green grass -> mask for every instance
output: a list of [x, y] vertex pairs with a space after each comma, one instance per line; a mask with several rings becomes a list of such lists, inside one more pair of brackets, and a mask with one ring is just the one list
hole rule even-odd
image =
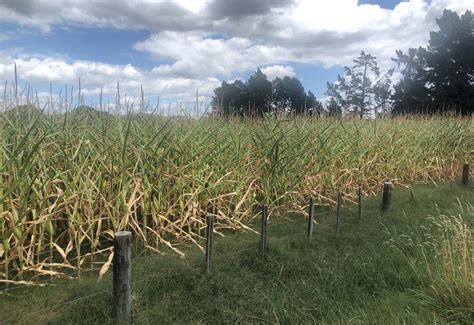
[[[134, 321], [139, 324], [154, 323], [323, 323], [474, 323], [474, 286], [463, 277], [448, 277], [440, 268], [439, 251], [419, 249], [430, 240], [436, 243], [442, 242], [434, 224], [444, 215], [460, 215], [469, 229], [474, 225], [473, 188], [465, 188], [453, 183], [443, 183], [436, 185], [420, 185], [394, 190], [392, 209], [388, 212], [380, 212], [381, 196], [364, 200], [363, 221], [357, 222], [357, 207], [347, 202], [343, 210], [344, 219], [340, 234], [335, 233], [335, 216], [322, 208], [317, 208], [313, 240], [309, 243], [306, 239], [306, 222], [300, 215], [270, 220], [268, 231], [268, 255], [261, 259], [258, 250], [258, 235], [251, 232], [226, 233], [225, 237], [215, 236], [215, 251], [211, 276], [204, 275], [203, 254], [193, 246], [184, 249], [187, 258], [181, 259], [174, 254], [141, 256], [135, 251], [132, 274], [133, 310]], [[70, 324], [111, 323], [111, 277], [109, 273], [99, 283], [95, 275], [84, 276], [80, 281], [56, 281], [54, 286], [13, 290], [7, 295], [0, 296], [0, 323], [51, 323]], [[81, 297], [105, 291], [107, 293], [56, 308], [45, 309]], [[469, 256], [472, 260], [472, 236], [470, 238]], [[411, 238], [412, 247], [401, 240]], [[258, 220], [254, 220], [253, 228], [258, 230]], [[418, 257], [423, 253], [426, 263]], [[472, 277], [473, 267], [468, 271]]]

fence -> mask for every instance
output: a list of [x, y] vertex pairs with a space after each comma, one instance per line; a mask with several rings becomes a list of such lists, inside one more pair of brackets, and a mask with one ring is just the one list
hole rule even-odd
[[[132, 258], [131, 250], [132, 236], [131, 232], [125, 231], [115, 232], [113, 250], [114, 248], [113, 264], [112, 297], [112, 307], [114, 319], [119, 323], [130, 324], [132, 319], [132, 289], [134, 285], [145, 281], [149, 281], [154, 278], [153, 276], [133, 282], [131, 282], [131, 274]], [[267, 245], [268, 221], [268, 207], [261, 204], [260, 211], [261, 220], [260, 225], [260, 240], [258, 245], [251, 246], [225, 255], [215, 259], [213, 261], [258, 248], [263, 259], [266, 255]], [[205, 270], [203, 270], [206, 274], [210, 274], [213, 258], [213, 250], [214, 214], [207, 214], [206, 222]], [[55, 309], [66, 305], [70, 305], [84, 300], [110, 293], [110, 290], [105, 290], [86, 296], [85, 296], [33, 312], [24, 314], [21, 317], [31, 316], [41, 312]], [[311, 242], [314, 228], [315, 207], [314, 198], [309, 198], [308, 215], [291, 221], [299, 221], [308, 219], [307, 228], [307, 239]], [[392, 182], [384, 182], [381, 208], [382, 212], [390, 210], [392, 199], [392, 192], [393, 186]], [[335, 213], [336, 217], [335, 229], [336, 233], [340, 233], [342, 221], [343, 193], [339, 191]], [[357, 221], [361, 223], [363, 214], [362, 195], [362, 188], [360, 185], [358, 190], [357, 211]], [[467, 186], [469, 182], [469, 163], [463, 166], [461, 181], [462, 185]], [[14, 287], [5, 289], [1, 292], [9, 291], [25, 287], [28, 285], [21, 285]], [[279, 239], [287, 239], [295, 235], [292, 234]], [[42, 281], [43, 285], [52, 281], [52, 278], [48, 281]], [[329, 211], [324, 214], [334, 214], [334, 212]], [[199, 266], [201, 263], [189, 266]]]

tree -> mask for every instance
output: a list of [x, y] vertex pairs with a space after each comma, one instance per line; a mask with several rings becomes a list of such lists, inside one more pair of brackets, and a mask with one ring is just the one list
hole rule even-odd
[[307, 110], [310, 114], [310, 115], [318, 117], [320, 116], [323, 110], [323, 104], [319, 101], [318, 101], [316, 97], [311, 90], [310, 90], [306, 96], [305, 103]]
[[268, 113], [276, 112], [282, 109], [285, 113], [300, 114], [307, 112], [311, 108], [320, 109], [321, 104], [311, 92], [307, 95], [302, 84], [297, 78], [293, 77], [276, 78], [273, 82], [268, 81], [265, 75], [258, 68], [246, 83], [238, 80], [232, 83], [222, 82], [221, 86], [215, 89], [212, 104], [214, 110], [225, 116], [246, 116], [261, 117]]
[[326, 93], [333, 99], [333, 103], [343, 107], [356, 114], [361, 118], [365, 116], [386, 108], [390, 98], [390, 92], [391, 78], [393, 70], [386, 71], [382, 76], [375, 57], [362, 51], [357, 59], [355, 59], [353, 67], [345, 67], [345, 77], [338, 76], [337, 82], [327, 84], [328, 89]]
[[286, 111], [287, 109], [286, 91], [284, 87], [283, 81], [284, 80], [278, 77], [272, 81], [272, 106], [275, 111]]
[[425, 73], [426, 65], [426, 60], [424, 59], [424, 55], [418, 55], [426, 50], [422, 48], [416, 49], [411, 48], [406, 54], [399, 50], [397, 52], [396, 50], [397, 58], [392, 60], [398, 64], [398, 67], [405, 66], [401, 71], [402, 77], [398, 84], [394, 85], [394, 92], [392, 97], [393, 102], [392, 114], [421, 112], [426, 107], [430, 107], [432, 100], [427, 85], [427, 81]]
[[472, 106], [474, 103], [474, 19], [472, 12], [468, 11], [460, 17], [454, 12], [445, 10], [441, 18], [436, 20], [440, 29], [439, 31], [430, 33], [430, 39], [428, 48], [425, 54], [428, 68], [427, 73], [427, 80], [430, 85], [430, 89], [433, 100], [439, 105], [456, 106], [462, 111], [473, 110]]
[[268, 81], [265, 74], [258, 68], [257, 71], [251, 76], [247, 82], [247, 85], [249, 97], [249, 103], [250, 115], [258, 116], [262, 116], [266, 113], [270, 112], [271, 110], [272, 86], [272, 82]]
[[342, 107], [338, 101], [336, 99], [332, 98], [331, 98], [327, 104], [326, 106], [328, 115], [332, 117], [337, 117], [341, 115], [342, 115]]
[[285, 76], [283, 79], [277, 77], [273, 82], [274, 96], [275, 105], [279, 108], [283, 108], [284, 110], [293, 114], [303, 114], [306, 110], [306, 94], [303, 86], [297, 78]]
[[[471, 114], [474, 110], [474, 18], [471, 11], [467, 11], [461, 16], [454, 12], [445, 9], [442, 17], [436, 20], [439, 27], [439, 31], [430, 32], [430, 40], [427, 48], [410, 49], [406, 54], [401, 51], [397, 51], [397, 59], [393, 59], [402, 67], [402, 80], [395, 86], [394, 101], [394, 113], [407, 112], [418, 112], [423, 111], [431, 113], [442, 112], [453, 109], [463, 114]], [[419, 105], [422, 105], [424, 109], [420, 109]]]
[[219, 87], [214, 90], [213, 105], [214, 108], [219, 111], [225, 116], [234, 116], [239, 115], [241, 116], [245, 114], [245, 110], [248, 105], [249, 101], [248, 89], [246, 84], [240, 80], [236, 80], [236, 81], [232, 83], [228, 83], [223, 80], [221, 87]]
[[283, 78], [283, 85], [285, 89], [286, 95], [288, 101], [288, 105], [291, 113], [296, 114], [303, 114], [306, 110], [305, 102], [306, 100], [306, 95], [303, 86], [299, 80], [294, 77], [291, 78], [287, 76]]

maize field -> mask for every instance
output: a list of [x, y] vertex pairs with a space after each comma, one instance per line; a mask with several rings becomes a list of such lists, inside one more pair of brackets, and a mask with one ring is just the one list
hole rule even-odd
[[362, 185], [365, 195], [372, 195], [379, 191], [383, 180], [391, 179], [396, 187], [412, 183], [458, 179], [461, 164], [472, 161], [474, 146], [473, 122], [471, 118], [452, 117], [404, 117], [369, 120], [298, 117], [288, 119], [228, 120], [213, 117], [193, 118], [172, 118], [149, 114], [112, 115], [106, 112], [84, 109], [61, 114], [47, 114], [31, 106], [11, 108], [0, 115], [0, 282], [4, 284], [34, 284], [48, 277], [58, 276], [77, 277], [85, 270], [95, 268], [105, 272], [111, 261], [111, 240], [117, 230], [132, 230], [135, 241], [147, 250], [161, 252], [165, 247], [181, 255], [180, 245], [187, 243], [199, 244], [205, 233], [205, 215], [210, 212], [216, 214], [216, 229], [218, 233], [225, 229], [247, 229], [248, 222], [258, 213], [256, 209], [260, 203], [268, 204], [274, 218], [280, 211], [304, 212], [310, 195], [321, 205], [333, 206], [338, 192], [343, 191], [348, 202], [355, 199], [358, 187]]

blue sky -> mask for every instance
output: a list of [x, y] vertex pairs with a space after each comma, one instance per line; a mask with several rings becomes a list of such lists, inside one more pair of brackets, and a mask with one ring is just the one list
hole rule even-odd
[[222, 80], [245, 79], [259, 66], [270, 78], [287, 75], [299, 77], [307, 90], [311, 90], [320, 98], [325, 98], [326, 82], [333, 81], [362, 49], [378, 57], [380, 66], [385, 70], [391, 67], [390, 57], [395, 56], [395, 50], [426, 44], [431, 29], [435, 28], [434, 20], [446, 8], [462, 12], [473, 7], [471, 1], [423, 0], [400, 1], [384, 0], [340, 0], [336, 1], [290, 0], [259, 1], [247, 0], [217, 0], [212, 2], [197, 0], [132, 1], [88, 2], [65, 0], [28, 0], [22, 1], [6, 0], [0, 3], [0, 81], [12, 80], [12, 66], [16, 61], [21, 80], [29, 83], [41, 94], [48, 92], [50, 82], [56, 95], [65, 84], [76, 84], [80, 76], [87, 100], [93, 101], [101, 86], [110, 98], [114, 95], [117, 79], [121, 82], [123, 91], [136, 98], [142, 84], [148, 96], [160, 96], [165, 102], [192, 101], [198, 88], [203, 101], [209, 100], [213, 90]]
[[363, 1], [359, 1], [360, 4], [367, 4], [374, 5], [378, 5], [383, 8], [390, 9], [394, 9], [397, 4], [401, 2], [400, 1], [388, 0], [365, 0]]

